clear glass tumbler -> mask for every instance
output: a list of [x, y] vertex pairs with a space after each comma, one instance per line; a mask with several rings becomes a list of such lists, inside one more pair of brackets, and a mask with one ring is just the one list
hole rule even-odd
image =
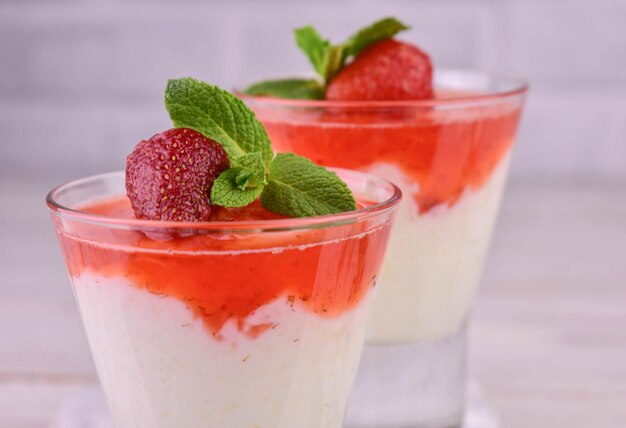
[[397, 216], [367, 332], [367, 344], [348, 411], [347, 425], [351, 427], [460, 427], [464, 408], [466, 332], [467, 319], [477, 288], [492, 229], [505, 183], [512, 149], [527, 87], [524, 82], [513, 78], [467, 71], [440, 71], [435, 74], [436, 97], [432, 100], [363, 102], [290, 100], [258, 97], [243, 97], [266, 128], [278, 151], [298, 153], [323, 165], [354, 169], [377, 175], [395, 183], [402, 189], [404, 197]]
[[355, 211], [319, 217], [223, 222], [187, 223], [136, 220], [132, 215], [125, 193], [123, 171], [95, 176], [65, 184], [53, 190], [47, 198], [99, 376], [116, 428], [202, 428], [206, 427], [341, 428], [365, 337], [366, 318], [391, 226], [401, 195], [398, 188], [384, 180], [358, 172], [335, 170], [353, 191], [361, 207]]

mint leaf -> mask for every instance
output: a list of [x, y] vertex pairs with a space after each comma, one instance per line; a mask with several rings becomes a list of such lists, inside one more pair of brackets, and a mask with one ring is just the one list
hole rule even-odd
[[337, 45], [331, 47], [328, 51], [326, 60], [324, 73], [324, 77], [327, 82], [333, 78], [343, 67], [345, 63], [345, 59], [347, 58], [345, 46], [341, 45]]
[[327, 66], [329, 52], [332, 46], [329, 40], [323, 39], [315, 29], [313, 26], [306, 26], [294, 30], [295, 37], [297, 46], [303, 51], [319, 75], [325, 79], [325, 73]]
[[256, 83], [250, 86], [243, 91], [246, 95], [261, 96], [272, 96], [280, 98], [297, 99], [323, 99], [325, 95], [324, 87], [316, 80], [298, 79], [285, 79], [283, 80], [273, 80]]
[[249, 187], [254, 187], [267, 184], [266, 175], [266, 171], [261, 152], [255, 152], [246, 154], [231, 161], [231, 167], [237, 167], [240, 172], [235, 179], [235, 181], [238, 187], [243, 190]]
[[277, 154], [270, 166], [268, 182], [261, 195], [261, 203], [268, 210], [284, 215], [295, 217], [313, 216], [337, 213], [356, 209], [355, 201], [350, 190], [344, 182], [334, 173], [316, 165], [308, 159], [289, 153], [284, 154]]
[[245, 190], [249, 187], [251, 188], [257, 186], [250, 186], [250, 182], [254, 173], [250, 169], [244, 168], [236, 168], [237, 173], [234, 179], [235, 184], [237, 188], [241, 190]]
[[236, 208], [245, 206], [253, 202], [262, 193], [264, 185], [242, 189], [237, 183], [237, 178], [242, 171], [241, 167], [235, 167], [222, 172], [214, 182], [211, 191], [210, 199], [211, 203], [219, 206]]
[[326, 82], [332, 78], [342, 67], [345, 60], [344, 45], [332, 45], [330, 41], [322, 38], [314, 27], [310, 26], [306, 26], [294, 30], [296, 42], [298, 46], [307, 56], [317, 72]]
[[261, 152], [252, 152], [231, 160], [231, 168], [220, 174], [213, 184], [210, 197], [211, 203], [225, 207], [242, 207], [247, 205], [254, 201], [261, 193], [266, 183], [266, 170]]
[[375, 43], [383, 40], [392, 37], [399, 32], [409, 29], [409, 27], [400, 21], [393, 17], [389, 17], [380, 20], [367, 27], [361, 29], [344, 42], [345, 50], [345, 56], [344, 61], [349, 56], [356, 56], [365, 48]]
[[265, 165], [269, 165], [273, 155], [270, 141], [263, 126], [255, 117], [253, 112], [238, 98], [232, 94], [219, 88], [192, 78], [183, 78], [168, 81], [165, 94], [165, 105], [176, 128], [191, 128], [222, 145], [231, 159], [253, 152], [261, 152]]

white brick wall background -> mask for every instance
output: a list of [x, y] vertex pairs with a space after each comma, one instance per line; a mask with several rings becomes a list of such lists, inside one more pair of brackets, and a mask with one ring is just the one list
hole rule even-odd
[[414, 27], [403, 38], [418, 43], [431, 53], [437, 66], [494, 70], [527, 78], [532, 86], [512, 172], [516, 178], [626, 180], [626, 0], [417, 0], [271, 1], [235, 0], [226, 1], [176, 0], [0, 0], [0, 176], [36, 176], [63, 179], [123, 167], [124, 157], [138, 141], [170, 126], [161, 101], [166, 78], [191, 75], [229, 88], [239, 82], [309, 70], [308, 65], [293, 43], [291, 29], [310, 22], [339, 41], [357, 27], [385, 15], [396, 15]]

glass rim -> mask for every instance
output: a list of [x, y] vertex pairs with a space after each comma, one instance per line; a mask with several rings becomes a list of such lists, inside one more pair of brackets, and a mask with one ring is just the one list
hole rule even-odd
[[[246, 102], [251, 102], [266, 106], [275, 107], [327, 108], [402, 108], [441, 107], [453, 108], [464, 107], [470, 105], [487, 103], [525, 94], [528, 90], [529, 84], [526, 80], [506, 74], [500, 73], [467, 69], [444, 68], [435, 71], [434, 76], [451, 75], [479, 78], [497, 79], [510, 82], [510, 88], [499, 90], [486, 91], [474, 94], [462, 95], [436, 99], [412, 100], [370, 101], [335, 101], [279, 98], [275, 97], [247, 95], [243, 93], [241, 88], [237, 87], [232, 92]], [[315, 77], [310, 75], [293, 76], [290, 78]]]
[[234, 221], [189, 222], [112, 217], [100, 214], [89, 213], [65, 206], [57, 200], [58, 194], [75, 186], [124, 174], [123, 170], [115, 171], [93, 175], [63, 183], [53, 188], [46, 196], [46, 202], [49, 209], [54, 215], [80, 222], [98, 226], [135, 230], [201, 230], [225, 232], [252, 230], [256, 232], [266, 231], [305, 229], [337, 226], [342, 224], [369, 219], [385, 213], [397, 207], [402, 198], [402, 193], [399, 187], [389, 181], [370, 174], [341, 168], [327, 168], [341, 176], [351, 175], [356, 177], [360, 176], [379, 185], [388, 186], [391, 195], [383, 201], [356, 210], [334, 214], [309, 217], [296, 217], [281, 219]]

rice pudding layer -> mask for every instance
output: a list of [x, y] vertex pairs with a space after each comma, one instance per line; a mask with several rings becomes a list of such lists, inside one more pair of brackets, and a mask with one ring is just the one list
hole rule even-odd
[[[505, 156], [485, 185], [476, 190], [467, 190], [453, 206], [440, 206], [421, 215], [414, 200], [405, 201], [399, 208], [381, 276], [381, 284], [372, 308], [367, 338], [371, 343], [402, 342], [441, 338], [455, 333], [466, 320], [478, 286], [509, 164], [509, 157]], [[415, 185], [395, 166], [382, 164], [372, 167], [371, 172], [386, 177], [395, 183], [405, 192], [410, 192]]]

